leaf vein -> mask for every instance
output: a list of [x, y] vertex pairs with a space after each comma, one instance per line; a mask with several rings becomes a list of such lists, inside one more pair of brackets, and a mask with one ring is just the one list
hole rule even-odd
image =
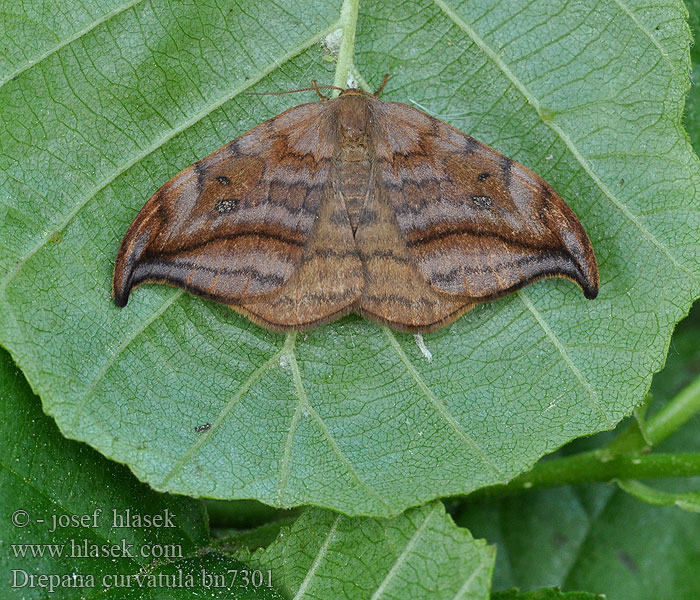
[[165, 488], [174, 476], [183, 469], [186, 463], [190, 461], [200, 449], [220, 427], [226, 417], [251, 388], [278, 360], [283, 351], [282, 349], [276, 352], [264, 363], [255, 369], [241, 385], [235, 393], [221, 410], [207, 431], [203, 432], [181, 457], [173, 466], [160, 483], [160, 488]]
[[107, 358], [93, 380], [89, 384], [85, 392], [78, 401], [72, 424], [72, 429], [75, 430], [78, 424], [83, 411], [89, 399], [99, 383], [119, 357], [133, 341], [134, 341], [157, 319], [178, 299], [183, 295], [183, 291], [177, 290], [172, 296], [162, 303], [160, 307], [155, 311], [146, 319], [129, 335], [125, 337], [112, 355]]
[[308, 586], [313, 578], [320, 563], [327, 552], [336, 532], [338, 524], [342, 516], [338, 514], [328, 532], [325, 539], [318, 552], [298, 590], [293, 599], [294, 600], [299, 600], [305, 593]]
[[417, 543], [427, 526], [429, 521], [439, 508], [440, 504], [436, 503], [432, 509], [425, 517], [423, 521], [406, 545], [404, 549], [394, 563], [389, 571], [372, 596], [370, 600], [378, 600], [384, 592], [390, 582], [396, 575]]
[[458, 591], [453, 600], [463, 600], [466, 596], [469, 591], [472, 584], [476, 578], [478, 574], [482, 571], [485, 566], [491, 562], [491, 556], [487, 554], [482, 557], [480, 564], [476, 567], [465, 581]]
[[634, 24], [651, 42], [658, 50], [664, 60], [667, 64], [669, 69], [673, 71], [673, 65], [668, 54], [660, 43], [652, 33], [643, 25], [632, 11], [624, 0], [613, 0], [618, 6], [631, 20]]
[[0, 80], [0, 89], [8, 82], [41, 62], [50, 56], [56, 53], [69, 44], [85, 35], [97, 27], [144, 1], [145, 0], [132, 0], [104, 14], [103, 16], [75, 32], [45, 52], [34, 59], [28, 61], [14, 71], [8, 74], [5, 78]]
[[[294, 383], [298, 398], [303, 410], [306, 409], [316, 422], [337, 458], [360, 487], [387, 509], [391, 512], [393, 507], [373, 488], [362, 479], [356, 469], [344, 454], [322, 418], [311, 404], [303, 384], [295, 350], [294, 344], [290, 343], [288, 349], [288, 354]], [[292, 334], [287, 338], [295, 342], [296, 338], [296, 334]]]
[[[286, 487], [290, 471], [290, 458], [295, 436], [302, 410], [303, 403], [299, 394], [297, 394], [297, 402], [283, 450], [282, 459], [280, 463], [280, 468], [279, 481], [277, 493], [277, 506], [283, 506], [283, 497]], [[291, 361], [289, 354], [293, 347], [296, 337], [296, 333], [291, 333], [287, 335], [282, 351]]]

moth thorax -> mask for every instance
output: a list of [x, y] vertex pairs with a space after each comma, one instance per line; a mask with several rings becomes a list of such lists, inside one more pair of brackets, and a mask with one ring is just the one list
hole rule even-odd
[[340, 134], [345, 142], [364, 142], [367, 135], [367, 128], [369, 120], [369, 107], [366, 97], [352, 95], [340, 99], [340, 103], [338, 109], [338, 123]]

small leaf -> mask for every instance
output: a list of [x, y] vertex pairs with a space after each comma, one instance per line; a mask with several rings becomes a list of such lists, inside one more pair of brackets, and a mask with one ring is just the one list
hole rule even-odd
[[618, 486], [622, 489], [640, 500], [656, 506], [676, 506], [684, 510], [691, 512], [700, 512], [700, 491], [672, 492], [656, 489], [652, 487], [635, 480], [617, 480]]
[[348, 600], [374, 598], [403, 600], [480, 599], [488, 598], [491, 574], [495, 557], [494, 549], [481, 540], [474, 540], [468, 531], [456, 527], [441, 503], [436, 502], [419, 508], [409, 510], [394, 519], [350, 518], [320, 509], [309, 509], [288, 529], [284, 528], [274, 543], [266, 549], [255, 552], [245, 562], [263, 570], [270, 569], [274, 574], [273, 581], [286, 597], [298, 600], [314, 598], [343, 598]]
[[[644, 398], [653, 372], [662, 366], [672, 329], [700, 291], [700, 212], [695, 197], [700, 185], [700, 166], [680, 126], [687, 86], [689, 34], [681, 1], [669, 0], [658, 6], [588, 0], [577, 2], [365, 2], [354, 20], [355, 3], [266, 1], [225, 9], [215, 3], [131, 2], [87, 10], [71, 0], [61, 0], [65, 15], [78, 8], [75, 25], [21, 4], [2, 26], [8, 46], [0, 81], [0, 337], [66, 436], [86, 441], [158, 489], [214, 498], [254, 498], [281, 508], [311, 503], [352, 514], [391, 515], [439, 496], [459, 494], [511, 478], [568, 440], [613, 427]], [[424, 345], [353, 316], [293, 339], [269, 333], [223, 307], [162, 286], [141, 287], [125, 310], [115, 309], [109, 295], [115, 253], [126, 228], [146, 199], [173, 174], [265, 119], [314, 95], [257, 96], [245, 93], [289, 89], [334, 78], [326, 38], [342, 27], [348, 42], [356, 32], [353, 75], [376, 85], [387, 71], [393, 74], [383, 98], [418, 105], [537, 171], [558, 190], [586, 227], [598, 256], [602, 285], [598, 299], [587, 302], [569, 281], [544, 280], [508, 297], [476, 308], [450, 327], [424, 337]], [[341, 43], [337, 60], [347, 66], [352, 45]]]

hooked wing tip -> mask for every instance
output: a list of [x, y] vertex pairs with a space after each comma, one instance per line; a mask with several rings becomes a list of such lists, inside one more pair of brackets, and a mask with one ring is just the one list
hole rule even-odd
[[583, 291], [584, 297], [590, 300], [594, 299], [598, 296], [599, 288], [597, 284], [591, 285], [591, 282], [586, 281], [584, 285], [581, 286]]
[[140, 232], [137, 230], [133, 232], [130, 229], [127, 233], [120, 247], [116, 259], [112, 287], [112, 293], [115, 305], [120, 308], [126, 306], [131, 290], [134, 286], [134, 273], [148, 242], [149, 236], [148, 232]]
[[583, 291], [584, 297], [591, 300], [597, 297], [599, 290], [599, 275], [597, 261], [591, 242], [584, 228], [572, 212], [568, 209], [570, 215], [567, 223], [568, 227], [561, 227], [558, 232], [562, 241], [570, 265], [573, 269], [573, 279]]
[[128, 290], [117, 291], [115, 288], [113, 291], [113, 296], [114, 302], [117, 307], [122, 308], [128, 303], [129, 293], [130, 295], [130, 289]]
[[587, 236], [586, 239], [585, 251], [582, 256], [580, 252], [577, 252], [571, 257], [575, 266], [575, 274], [573, 278], [583, 292], [585, 298], [592, 300], [598, 296], [599, 290], [599, 277], [596, 259]]
[[598, 296], [599, 290], [599, 276], [596, 259], [591, 246], [590, 242], [586, 236], [585, 241], [583, 256], [578, 252], [576, 253], [578, 260], [575, 260], [576, 267], [578, 272], [575, 278], [576, 283], [581, 287], [585, 298], [592, 300]]
[[115, 305], [120, 308], [126, 306], [132, 286], [132, 275], [133, 269], [126, 268], [121, 251], [117, 258], [113, 279], [112, 294]]

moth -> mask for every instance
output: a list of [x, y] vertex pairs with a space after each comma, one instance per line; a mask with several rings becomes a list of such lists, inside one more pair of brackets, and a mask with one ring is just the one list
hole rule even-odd
[[399, 331], [429, 332], [449, 324], [478, 303], [496, 299], [544, 277], [565, 277], [578, 284], [586, 298], [595, 299], [600, 284], [592, 244], [577, 217], [550, 185], [532, 171], [446, 123], [408, 105], [385, 100], [358, 89], [344, 89], [336, 99], [325, 98], [314, 81], [314, 88], [323, 101], [299, 105], [271, 118], [170, 178], [146, 203], [128, 229], [117, 254], [112, 292], [116, 306], [125, 307], [132, 288], [146, 282], [166, 283], [225, 304], [264, 327], [279, 332], [310, 329], [354, 312]]

